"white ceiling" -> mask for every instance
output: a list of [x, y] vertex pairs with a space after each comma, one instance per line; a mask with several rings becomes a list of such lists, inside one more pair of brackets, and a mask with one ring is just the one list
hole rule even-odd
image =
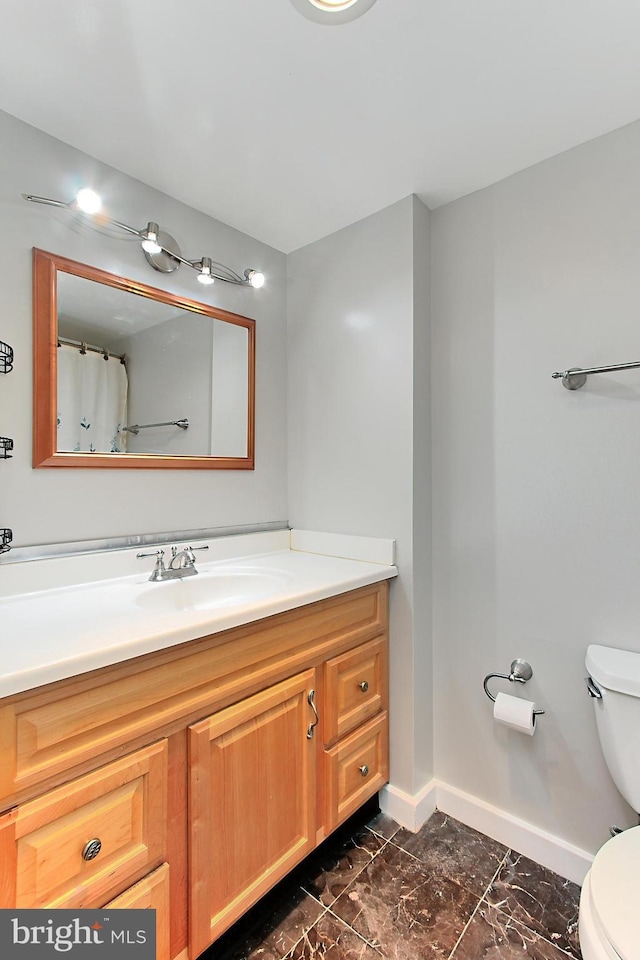
[[58, 332], [61, 336], [86, 341], [95, 346], [108, 346], [120, 337], [131, 336], [153, 327], [187, 315], [184, 310], [177, 310], [175, 306], [141, 296], [87, 279], [59, 271], [57, 277]]
[[362, 18], [341, 26], [321, 26], [302, 17], [288, 0], [23, 0], [3, 3], [0, 24], [0, 108], [286, 253], [414, 193], [432, 208], [640, 117], [640, 5], [637, 0], [379, 0]]

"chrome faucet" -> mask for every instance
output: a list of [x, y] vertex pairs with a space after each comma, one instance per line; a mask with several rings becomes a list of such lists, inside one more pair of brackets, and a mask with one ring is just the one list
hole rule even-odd
[[195, 566], [196, 559], [194, 550], [209, 550], [208, 545], [196, 548], [186, 547], [179, 551], [176, 546], [171, 546], [171, 560], [166, 568], [164, 562], [165, 551], [161, 548], [149, 553], [138, 553], [136, 558], [156, 557], [156, 562], [153, 570], [148, 580], [154, 582], [159, 582], [196, 575], [198, 571]]
[[193, 551], [191, 547], [185, 547], [179, 553], [176, 546], [172, 546], [171, 551], [171, 559], [168, 565], [168, 571], [172, 571], [178, 574], [183, 571], [182, 575], [185, 576], [196, 574], [195, 563], [196, 559]]

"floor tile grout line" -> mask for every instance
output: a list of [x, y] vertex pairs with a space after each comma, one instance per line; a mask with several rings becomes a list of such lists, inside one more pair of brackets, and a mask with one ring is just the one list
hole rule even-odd
[[[372, 833], [376, 836], [388, 842], [392, 841], [393, 837], [387, 837], [383, 834], [374, 828], [367, 825], [365, 829]], [[394, 836], [401, 830], [400, 826], [398, 826], [398, 829], [394, 832], [393, 836]]]
[[[417, 855], [408, 850], [392, 839], [386, 841], [394, 846], [394, 847], [424, 866], [428, 868], [427, 862]], [[475, 892], [469, 888], [466, 884], [460, 881], [454, 881], [460, 886], [462, 886], [475, 896]], [[505, 847], [505, 853], [499, 862], [499, 869], [508, 853], [512, 851]], [[495, 878], [495, 873], [493, 877], [492, 882]]]
[[392, 845], [397, 849], [419, 863], [424, 864], [424, 861], [419, 857], [407, 850], [399, 844], [394, 842], [392, 839], [387, 842]]
[[324, 909], [317, 919], [307, 928], [302, 933], [287, 953], [287, 957], [314, 926], [315, 927], [328, 913], [353, 932], [361, 940], [377, 952], [384, 958], [380, 951], [369, 941], [360, 934], [348, 923], [337, 915], [331, 908], [339, 898], [344, 894], [360, 875], [379, 855], [389, 844], [389, 840], [377, 834], [374, 835], [385, 842], [382, 845], [351, 879], [344, 889], [332, 902], [331, 906], [325, 904], [302, 885], [299, 887], [302, 892], [310, 897]]
[[284, 960], [289, 957], [299, 944], [314, 926], [329, 912], [329, 908], [318, 899], [311, 894], [300, 885], [299, 889], [322, 907], [322, 911], [310, 926], [304, 928], [296, 941], [290, 947], [285, 956]]
[[[384, 958], [384, 956], [381, 952], [372, 942], [368, 940], [345, 920], [337, 915], [331, 908], [315, 897], [302, 887], [299, 888], [323, 908], [321, 913], [316, 919], [308, 928], [304, 929], [300, 936], [290, 948], [286, 955], [287, 957], [307, 934], [314, 927], [328, 914], [329, 914], [342, 925], [346, 927], [368, 946], [375, 950]], [[334, 903], [339, 898], [335, 898]]]
[[[380, 854], [384, 850], [390, 845], [401, 852], [407, 855], [417, 863], [421, 865], [426, 866], [420, 858], [405, 849], [391, 839], [385, 838], [371, 829], [373, 834], [386, 841], [380, 848], [346, 886], [339, 896], [343, 896], [360, 875]], [[505, 853], [498, 863], [495, 871], [483, 892], [480, 896], [453, 949], [449, 955], [448, 960], [452, 957], [469, 925], [484, 899], [486, 894], [501, 870], [510, 852], [510, 848], [505, 848]], [[362, 935], [345, 920], [339, 917], [331, 908], [340, 897], [336, 897], [330, 906], [326, 908], [329, 913], [350, 929], [369, 946], [385, 957], [374, 943]], [[478, 895], [464, 884], [449, 878], [453, 883], [477, 897]]]
[[[451, 959], [469, 925], [475, 916], [491, 886], [500, 872], [510, 853], [512, 852], [510, 848], [505, 848], [505, 852], [489, 882], [479, 898], [473, 911], [465, 925], [453, 949], [449, 955], [447, 960]], [[426, 866], [425, 862], [419, 857], [407, 850], [392, 838], [387, 840], [387, 845], [390, 844], [400, 851], [408, 856], [419, 864]], [[477, 893], [470, 889], [464, 882], [456, 881], [452, 881], [476, 897]]]
[[[482, 900], [486, 900], [487, 905], [494, 909], [503, 916], [526, 929], [532, 934], [539, 938], [564, 954], [572, 960], [579, 960], [572, 950], [565, 950], [547, 936], [532, 927], [524, 921], [514, 916], [511, 910], [507, 911], [492, 903], [486, 899], [488, 891], [495, 880], [497, 873], [486, 889], [483, 894]], [[510, 854], [519, 859], [524, 855], [512, 848], [507, 851], [503, 863]], [[545, 933], [550, 933], [545, 927]]]
[[326, 905], [317, 897], [308, 890], [300, 883], [299, 889], [302, 893], [308, 896], [325, 909], [328, 909]]
[[328, 907], [326, 912], [330, 913], [333, 918], [353, 932], [356, 936], [368, 946], [375, 950], [380, 956], [384, 958], [384, 955], [376, 945], [361, 934], [350, 924], [345, 920], [332, 911], [330, 907]]
[[[430, 875], [437, 875], [449, 880], [466, 891], [474, 897], [478, 896], [477, 892], [470, 887], [463, 879], [455, 879], [449, 876], [445, 873], [440, 874], [437, 870], [430, 868], [426, 862], [420, 857], [400, 846], [392, 841], [388, 841], [398, 850], [411, 858], [427, 870]], [[495, 879], [511, 850], [505, 847], [505, 852], [498, 864], [498, 866], [489, 883], [480, 897], [482, 901], [487, 891]]]
[[479, 899], [473, 911], [464, 927], [447, 960], [452, 960], [457, 949], [465, 934], [485, 899], [486, 895], [501, 871], [511, 851], [507, 849], [497, 868]]
[[565, 955], [570, 960], [580, 960], [573, 952], [564, 949], [543, 934], [535, 930], [522, 921], [513, 916], [510, 912], [503, 910], [487, 901], [487, 905], [515, 926], [521, 926], [531, 934], [541, 941], [549, 945], [557, 951]]

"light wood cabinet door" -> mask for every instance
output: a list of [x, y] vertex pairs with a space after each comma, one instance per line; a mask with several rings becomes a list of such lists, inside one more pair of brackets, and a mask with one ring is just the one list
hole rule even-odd
[[190, 776], [190, 955], [197, 956], [315, 846], [315, 823], [316, 739], [307, 735], [314, 716], [307, 697], [315, 685], [315, 670], [308, 670], [199, 722], [189, 728]]
[[170, 870], [169, 865], [165, 863], [152, 873], [138, 882], [114, 899], [104, 905], [104, 909], [153, 909], [156, 913], [156, 960], [170, 960], [170, 897], [169, 878]]
[[162, 862], [166, 856], [167, 782], [167, 741], [163, 740], [112, 763], [9, 811], [0, 817], [0, 907], [43, 908], [97, 908]]

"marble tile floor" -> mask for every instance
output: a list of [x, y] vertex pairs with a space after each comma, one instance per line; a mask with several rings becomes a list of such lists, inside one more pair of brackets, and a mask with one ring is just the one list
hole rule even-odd
[[443, 960], [580, 960], [577, 927], [579, 887], [446, 815], [436, 812], [416, 835], [369, 807], [343, 826], [202, 956], [203, 960]]

